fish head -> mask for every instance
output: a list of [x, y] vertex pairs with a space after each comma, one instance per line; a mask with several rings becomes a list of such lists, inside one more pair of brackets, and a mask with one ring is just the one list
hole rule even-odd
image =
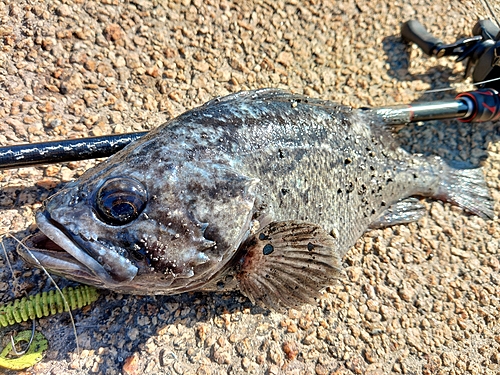
[[231, 258], [242, 241], [248, 236], [255, 198], [254, 190], [257, 180], [246, 177], [224, 164], [176, 159], [157, 160], [149, 166], [126, 159], [113, 161], [113, 157], [94, 170], [89, 170], [78, 180], [71, 183], [47, 199], [35, 217], [40, 232], [28, 238], [19, 249], [24, 258], [34, 265], [76, 281], [125, 293], [142, 294], [172, 294], [197, 289], [217, 274]]

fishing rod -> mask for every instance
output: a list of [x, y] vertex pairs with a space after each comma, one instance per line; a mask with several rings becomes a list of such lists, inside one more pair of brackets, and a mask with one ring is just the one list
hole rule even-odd
[[[401, 36], [404, 41], [416, 43], [428, 56], [457, 56], [457, 61], [467, 60], [466, 76], [471, 75], [473, 80], [480, 88], [479, 90], [461, 93], [452, 100], [444, 100], [415, 103], [370, 109], [378, 114], [384, 122], [390, 125], [398, 125], [420, 121], [451, 119], [458, 119], [464, 122], [474, 122], [495, 121], [500, 118], [500, 29], [490, 20], [479, 20], [473, 28], [473, 37], [460, 39], [449, 45], [445, 44], [439, 39], [428, 33], [422, 24], [415, 20], [411, 20], [404, 23], [401, 28]], [[148, 132], [131, 133], [46, 142], [0, 147], [0, 170], [38, 165], [107, 157], [119, 151], [131, 142], [140, 138]]]
[[89, 137], [36, 143], [16, 145], [0, 147], [0, 170], [32, 166], [43, 164], [59, 163], [66, 162], [107, 157], [112, 155], [122, 149], [127, 145], [148, 133], [149, 132], [137, 132], [130, 133], [93, 137]]
[[400, 105], [370, 109], [379, 115], [388, 125], [400, 125], [414, 122], [434, 120], [453, 119], [457, 119], [463, 122], [478, 122], [495, 121], [500, 119], [500, 93], [494, 89], [486, 88], [473, 91], [465, 92], [458, 94], [454, 100], [443, 100], [424, 102], [417, 102], [406, 105]]
[[[130, 143], [144, 136], [147, 132], [131, 133], [35, 143], [0, 147], [0, 169], [6, 169], [89, 159], [107, 157], [117, 152]], [[414, 122], [431, 120], [456, 119], [465, 122], [475, 122], [494, 121], [500, 119], [500, 94], [494, 89], [487, 88], [474, 91], [461, 93], [453, 100], [444, 100], [415, 103], [377, 108], [367, 109], [374, 112], [381, 117], [384, 122], [389, 125], [399, 125]]]

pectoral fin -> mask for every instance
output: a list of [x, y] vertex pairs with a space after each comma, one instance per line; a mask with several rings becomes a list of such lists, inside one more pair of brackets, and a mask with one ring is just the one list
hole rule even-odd
[[292, 221], [271, 223], [247, 240], [240, 249], [244, 254], [239, 263], [236, 276], [241, 290], [252, 302], [276, 309], [284, 307], [296, 307], [306, 303], [314, 303], [314, 298], [320, 296], [320, 290], [329, 285], [340, 270], [340, 257], [335, 248], [333, 238], [325, 232], [323, 228], [315, 224]]

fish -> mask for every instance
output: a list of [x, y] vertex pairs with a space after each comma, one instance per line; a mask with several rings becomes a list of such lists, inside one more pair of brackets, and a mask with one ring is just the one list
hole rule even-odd
[[123, 293], [144, 295], [177, 294], [192, 291], [241, 291], [252, 303], [278, 310], [314, 302], [340, 275], [345, 254], [365, 232], [371, 229], [412, 222], [425, 215], [426, 209], [419, 198], [426, 197], [452, 203], [487, 220], [495, 217], [493, 202], [480, 168], [461, 169], [453, 167], [437, 156], [410, 154], [398, 145], [388, 125], [373, 110], [357, 109], [276, 89], [258, 89], [216, 98], [165, 123], [85, 173], [45, 200], [35, 217], [39, 231], [24, 240], [19, 252], [29, 264], [43, 267], [51, 272], [82, 283]]

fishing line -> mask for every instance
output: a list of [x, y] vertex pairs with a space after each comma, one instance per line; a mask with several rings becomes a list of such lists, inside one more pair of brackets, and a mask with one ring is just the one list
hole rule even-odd
[[[28, 343], [26, 349], [20, 352], [17, 351], [13, 336], [11, 333], [10, 338], [12, 347], [12, 351], [13, 351], [15, 355], [20, 356], [24, 354], [29, 350], [33, 340], [35, 333], [35, 319], [33, 319], [32, 334]], [[6, 250], [4, 245], [3, 238], [3, 234], [0, 242], [5, 256], [5, 258], [8, 266], [10, 270], [13, 281], [12, 283], [14, 288], [15, 289], [19, 289], [19, 285], [18, 280], [15, 274]]]
[[17, 288], [18, 290], [19, 286], [18, 280], [13, 270], [13, 268], [11, 264], [3, 242], [3, 235], [0, 241], [0, 242], [4, 252], [7, 264], [10, 270], [13, 280], [13, 285], [16, 290]]
[[65, 297], [62, 291], [49, 273], [45, 268], [32, 253], [28, 247], [23, 243], [19, 240], [10, 234], [6, 234], [10, 237], [13, 238], [16, 242], [24, 248], [30, 256], [35, 262], [44, 272], [54, 285], [61, 297], [63, 301], [65, 308], [68, 310], [72, 326], [76, 341], [76, 346], [78, 357], [81, 353], [78, 341], [78, 336], [74, 319], [71, 311], [70, 306]]
[[489, 12], [499, 27], [500, 27], [500, 23], [498, 19], [496, 18], [496, 14], [487, 0], [480, 0], [481, 3], [484, 9], [487, 13]]
[[[12, 341], [8, 344], [5, 347], [0, 353], [0, 367], [2, 367], [13, 370], [23, 370], [32, 367], [43, 359], [44, 353], [48, 348], [48, 340], [39, 332], [26, 330], [18, 333]], [[19, 357], [15, 358], [9, 358], [9, 352], [16, 352], [15, 346], [19, 343], [24, 341], [30, 344], [25, 353]]]
[[[427, 90], [423, 91], [424, 94], [431, 93], [439, 92], [452, 91], [458, 89], [455, 87], [450, 87], [446, 88], [438, 89]], [[492, 79], [483, 81], [472, 83], [471, 84], [476, 86], [500, 80], [500, 77]]]
[[15, 355], [20, 356], [21, 356], [27, 353], [30, 348], [32, 343], [35, 336], [35, 319], [32, 319], [32, 329], [31, 336], [25, 350], [18, 352], [16, 346], [13, 335], [11, 333], [10, 338], [10, 339], [12, 347], [12, 351]]
[[448, 87], [446, 88], [438, 89], [426, 90], [421, 93], [425, 94], [434, 93], [440, 92], [453, 91], [457, 89], [457, 88], [452, 87]]

